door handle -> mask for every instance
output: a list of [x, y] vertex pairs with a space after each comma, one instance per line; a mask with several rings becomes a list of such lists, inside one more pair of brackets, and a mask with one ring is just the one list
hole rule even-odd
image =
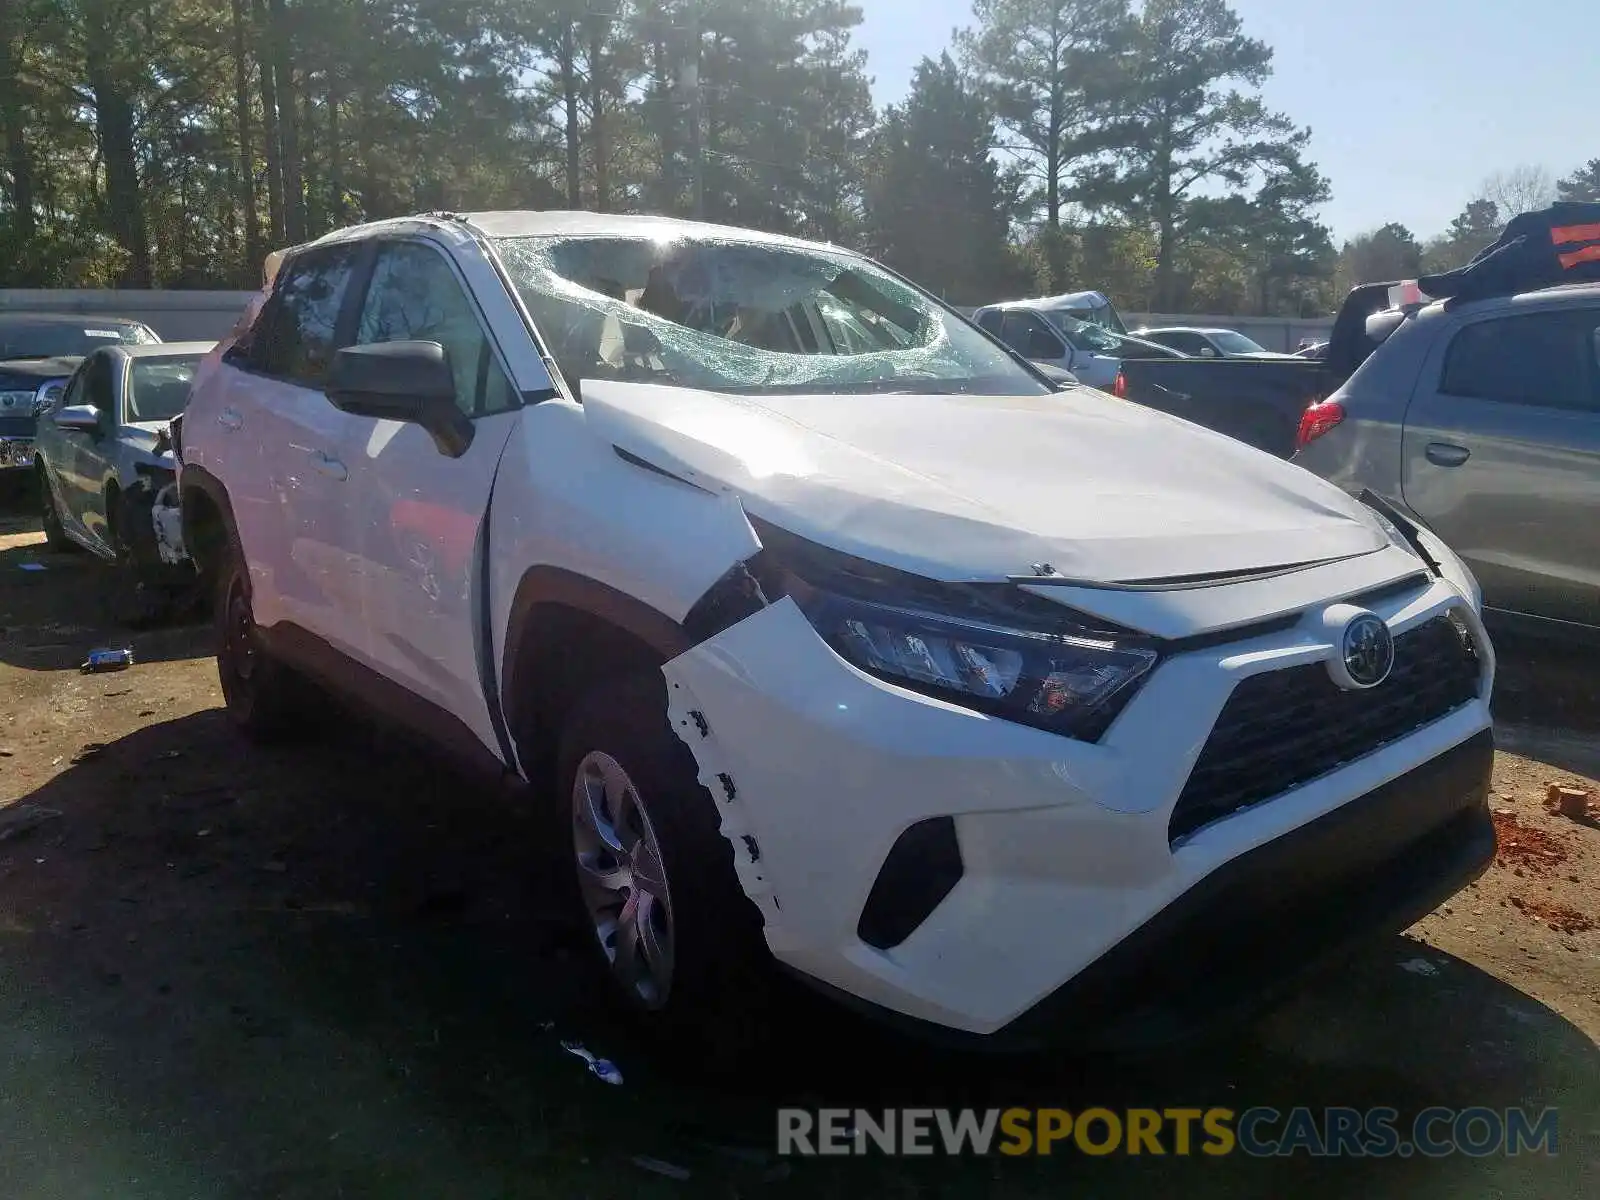
[[339, 481], [345, 481], [348, 476], [348, 471], [344, 463], [319, 451], [312, 451], [311, 455], [315, 469], [321, 473]]
[[217, 414], [217, 423], [228, 430], [235, 431], [242, 428], [243, 421], [242, 416], [236, 409], [226, 408]]
[[1426, 458], [1433, 464], [1443, 467], [1455, 467], [1464, 464], [1470, 456], [1470, 452], [1467, 448], [1453, 444], [1438, 442], [1429, 442], [1425, 451]]

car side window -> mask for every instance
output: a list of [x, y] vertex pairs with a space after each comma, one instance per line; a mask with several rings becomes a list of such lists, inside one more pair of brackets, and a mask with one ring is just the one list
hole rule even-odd
[[262, 313], [263, 325], [252, 340], [251, 363], [267, 374], [308, 387], [321, 388], [336, 351], [339, 316], [362, 249], [361, 243], [345, 243], [303, 251], [285, 265], [276, 292]]
[[1600, 312], [1567, 310], [1525, 314], [1484, 321], [1465, 326], [1455, 335], [1446, 357], [1439, 391], [1448, 395], [1528, 406], [1583, 410], [1600, 410], [1600, 400], [1596, 341]]
[[471, 299], [441, 252], [419, 242], [386, 243], [380, 249], [358, 323], [356, 343], [361, 345], [404, 340], [433, 341], [443, 346], [456, 382], [456, 403], [469, 418], [490, 415], [519, 407], [521, 399], [498, 361]]
[[108, 420], [116, 416], [112, 411], [115, 394], [115, 370], [120, 364], [109, 354], [101, 352], [93, 354], [85, 364], [82, 374], [82, 398], [75, 402], [96, 407]]
[[977, 324], [986, 331], [997, 337], [1001, 335], [1002, 315], [999, 310], [990, 310], [979, 314]]
[[1051, 331], [1042, 318], [1032, 312], [1015, 311], [1004, 313], [1000, 338], [1027, 358], [1055, 360], [1064, 356], [1065, 351], [1060, 338]]

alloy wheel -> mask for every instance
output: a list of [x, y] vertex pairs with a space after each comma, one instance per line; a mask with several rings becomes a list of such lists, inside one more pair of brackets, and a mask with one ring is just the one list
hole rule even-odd
[[635, 1001], [651, 1011], [667, 1004], [674, 964], [674, 928], [669, 884], [660, 844], [637, 787], [616, 758], [595, 750], [582, 758], [575, 775], [572, 799], [573, 840], [580, 891], [596, 936], [618, 981]]

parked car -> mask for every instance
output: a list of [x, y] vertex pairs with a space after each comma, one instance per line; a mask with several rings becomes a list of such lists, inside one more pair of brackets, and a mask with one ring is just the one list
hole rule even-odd
[[122, 567], [133, 598], [141, 598], [140, 611], [152, 607], [163, 588], [193, 579], [193, 569], [183, 548], [174, 456], [169, 425], [183, 410], [198, 362], [216, 345], [212, 341], [116, 346], [97, 350], [88, 355], [40, 419], [36, 443], [44, 532], [51, 549], [83, 548]]
[[1037, 302], [1019, 301], [986, 306], [973, 312], [973, 321], [1036, 364], [1045, 364], [1068, 371], [1082, 384], [1106, 391], [1111, 390], [1124, 358], [1139, 357], [1182, 358], [1182, 353], [1152, 342], [1113, 332], [1067, 315], [1063, 310], [1036, 307]]
[[83, 357], [99, 347], [119, 344], [136, 345], [159, 342], [159, 337], [143, 323], [120, 318], [36, 313], [0, 313], [0, 473], [34, 471], [34, 441], [37, 413], [53, 402], [66, 377], [72, 374]]
[[1229, 358], [1280, 359], [1294, 356], [1269, 350], [1238, 331], [1222, 328], [1178, 327], [1164, 327], [1154, 329], [1142, 328], [1137, 332], [1140, 337], [1178, 350], [1190, 357], [1211, 358]]
[[1469, 301], [1600, 279], [1600, 247], [1585, 236], [1600, 225], [1600, 204], [1562, 203], [1512, 219], [1497, 241], [1460, 269], [1423, 279], [1366, 283], [1353, 289], [1342, 304], [1325, 348], [1313, 358], [1266, 362], [1247, 359], [1162, 361], [1128, 360], [1113, 390], [1126, 398], [1226, 433], [1282, 457], [1292, 457], [1307, 431], [1318, 427], [1332, 410], [1324, 409], [1320, 417], [1309, 410], [1341, 388], [1373, 355], [1390, 353], [1387, 339], [1432, 297], [1458, 307]]
[[1365, 365], [1325, 402], [1311, 409], [1297, 463], [1353, 492], [1371, 489], [1453, 545], [1481, 582], [1486, 605], [1498, 619], [1533, 631], [1600, 638], [1600, 358], [1600, 285], [1587, 284], [1459, 303], [1431, 302], [1404, 321]]
[[1486, 805], [1494, 660], [1470, 573], [1428, 532], [1233, 440], [1082, 387], [1062, 394], [952, 310], [860, 255], [774, 235], [656, 218], [570, 213], [490, 213], [404, 218], [340, 231], [285, 256], [270, 274], [259, 318], [201, 363], [178, 442], [185, 538], [218, 599], [218, 670], [230, 718], [249, 737], [280, 737], [305, 720], [307, 688], [333, 689], [554, 805], [573, 899], [603, 969], [648, 1025], [722, 1044], [760, 1002], [769, 957], [835, 995], [927, 1031], [1001, 1047], [1059, 1040], [1104, 1045], [1180, 1037], [1209, 1015], [1259, 1003], [1306, 966], [1369, 936], [1405, 927], [1486, 868], [1495, 841]]

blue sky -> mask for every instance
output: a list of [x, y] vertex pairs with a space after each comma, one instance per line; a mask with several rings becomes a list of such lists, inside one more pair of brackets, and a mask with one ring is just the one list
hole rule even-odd
[[[1264, 92], [1268, 103], [1313, 130], [1311, 156], [1331, 180], [1334, 197], [1322, 214], [1339, 240], [1396, 219], [1423, 239], [1442, 230], [1491, 173], [1525, 164], [1547, 166], [1558, 178], [1600, 153], [1600, 2], [1584, 0], [1232, 0], [1248, 33], [1275, 48], [1275, 71]], [[904, 98], [915, 62], [948, 47], [951, 29], [970, 24], [970, 0], [859, 0], [866, 16], [855, 41], [868, 52], [875, 98], [881, 105]]]

